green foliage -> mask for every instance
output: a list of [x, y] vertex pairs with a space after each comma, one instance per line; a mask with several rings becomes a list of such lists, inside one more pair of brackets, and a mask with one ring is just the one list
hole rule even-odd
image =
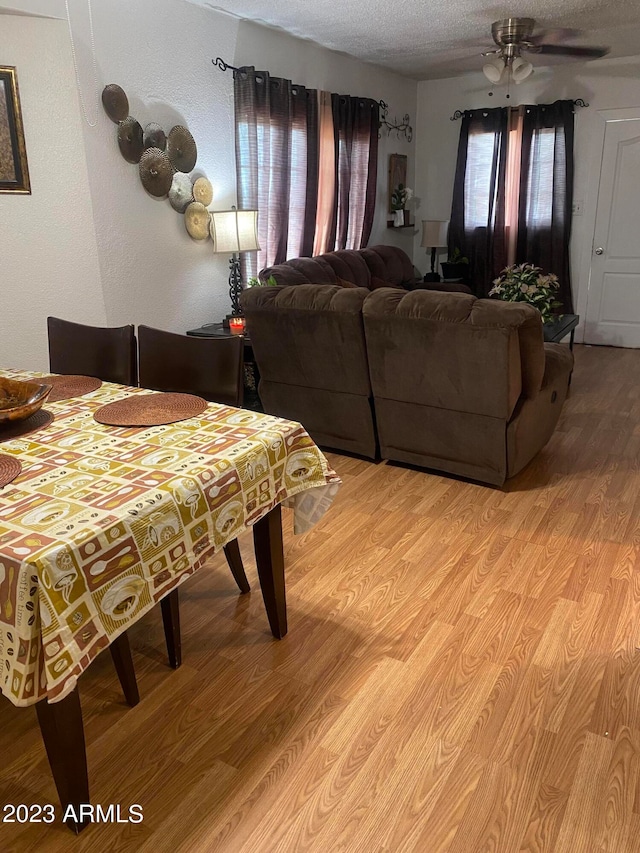
[[563, 304], [556, 299], [559, 286], [557, 276], [553, 274], [543, 275], [541, 268], [528, 263], [506, 267], [497, 279], [493, 280], [493, 287], [489, 292], [489, 296], [495, 296], [505, 301], [529, 303], [540, 311], [544, 323], [552, 322], [558, 318], [557, 309]]
[[447, 262], [453, 264], [467, 264], [470, 262], [466, 256], [463, 256], [459, 248], [455, 247], [448, 257]]
[[248, 287], [269, 286], [278, 286], [278, 282], [273, 275], [270, 275], [265, 283], [256, 277], [252, 277], [248, 280], [247, 285]]

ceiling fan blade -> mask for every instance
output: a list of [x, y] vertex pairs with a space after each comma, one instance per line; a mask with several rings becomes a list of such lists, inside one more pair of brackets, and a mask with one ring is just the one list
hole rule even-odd
[[583, 33], [580, 29], [561, 28], [546, 28], [539, 31], [527, 40], [535, 45], [546, 44], [558, 44], [568, 39], [572, 39], [580, 37]]
[[602, 47], [587, 47], [549, 44], [542, 44], [534, 47], [532, 51], [539, 54], [580, 57], [585, 58], [600, 58], [609, 53], [610, 48]]

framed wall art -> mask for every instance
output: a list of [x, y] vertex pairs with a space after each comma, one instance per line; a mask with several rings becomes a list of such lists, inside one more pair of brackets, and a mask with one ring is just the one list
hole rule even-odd
[[15, 66], [0, 66], [0, 193], [12, 193], [27, 194], [31, 192], [17, 79]]
[[393, 190], [401, 184], [405, 186], [407, 181], [407, 155], [395, 154], [391, 154], [389, 158], [388, 195], [388, 212], [393, 213], [392, 195]]

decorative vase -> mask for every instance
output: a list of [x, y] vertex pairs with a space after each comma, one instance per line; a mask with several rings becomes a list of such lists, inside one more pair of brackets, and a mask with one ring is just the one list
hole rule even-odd
[[400, 227], [404, 226], [404, 211], [405, 210], [402, 209], [394, 211], [394, 216], [393, 221], [394, 227]]

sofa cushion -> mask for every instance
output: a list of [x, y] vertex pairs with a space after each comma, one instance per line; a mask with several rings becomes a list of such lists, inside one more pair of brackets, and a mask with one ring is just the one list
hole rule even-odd
[[341, 282], [351, 282], [354, 286], [372, 289], [383, 286], [407, 289], [408, 284], [415, 281], [415, 271], [411, 260], [403, 250], [393, 246], [375, 246], [367, 249], [357, 250], [338, 250], [311, 258], [295, 258], [280, 264], [267, 267], [260, 271], [259, 278], [265, 283], [270, 276], [274, 277], [278, 284], [283, 286], [303, 284], [337, 284]]
[[388, 286], [396, 286], [415, 279], [415, 273], [412, 261], [403, 250], [393, 246], [378, 245], [364, 249], [360, 252], [368, 267], [372, 276], [386, 282]]
[[401, 283], [393, 284], [383, 279], [381, 279], [376, 276], [371, 276], [370, 290], [376, 290], [380, 288], [389, 288], [389, 287], [401, 290], [405, 290], [405, 287]]
[[315, 258], [298, 258], [261, 270], [259, 276], [261, 281], [266, 282], [270, 276], [274, 277], [278, 284], [283, 286], [303, 284], [337, 284], [337, 276], [331, 265], [327, 263], [323, 256]]
[[347, 288], [336, 286], [301, 284], [296, 286], [251, 288], [242, 292], [241, 301], [261, 377], [265, 380], [290, 385], [369, 396], [371, 392], [362, 318], [362, 305], [369, 292], [366, 288]]
[[351, 282], [356, 286], [370, 288], [371, 273], [362, 255], [361, 251], [351, 250], [338, 250], [318, 256], [314, 259], [329, 265], [333, 270], [338, 278]]
[[[540, 388], [544, 371], [541, 316], [535, 309], [522, 303], [510, 303], [477, 298], [469, 294], [419, 290], [408, 293], [386, 288], [373, 291], [364, 302], [363, 310], [371, 376], [374, 396], [509, 419], [526, 381], [529, 389]], [[539, 336], [539, 350], [535, 348], [536, 323]], [[524, 347], [520, 341], [520, 329], [524, 326]]]

